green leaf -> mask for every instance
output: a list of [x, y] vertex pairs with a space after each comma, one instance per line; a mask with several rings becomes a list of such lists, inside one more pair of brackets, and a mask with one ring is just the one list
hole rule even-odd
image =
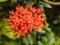
[[30, 31], [31, 37], [34, 44], [36, 41], [36, 39], [37, 31]]
[[33, 45], [33, 41], [31, 35], [29, 33], [28, 36], [24, 37], [24, 42], [26, 45], [30, 45], [28, 44]]
[[42, 11], [43, 13], [44, 11], [44, 5], [38, 4], [38, 9], [39, 7]]
[[46, 2], [44, 6], [48, 8], [52, 8], [53, 7], [49, 4], [47, 3]]
[[42, 41], [44, 45], [49, 45], [48, 39], [46, 37], [42, 37]]
[[1, 34], [5, 35], [6, 36], [11, 39], [15, 39], [13, 38], [14, 34], [14, 31], [12, 31], [10, 30], [10, 26], [7, 26], [6, 24], [10, 25], [9, 24], [9, 22], [4, 21], [3, 19], [0, 23], [1, 29]]
[[25, 36], [23, 40], [23, 42], [26, 44], [24, 45], [29, 45], [29, 41], [27, 37]]
[[45, 2], [39, 1], [39, 4], [45, 6], [43, 7], [51, 8], [53, 7], [49, 4]]
[[53, 38], [49, 41], [49, 45], [53, 45], [55, 41], [55, 38]]
[[60, 45], [60, 39], [58, 39], [55, 43], [54, 45]]
[[38, 45], [45, 45], [40, 41], [38, 41]]
[[0, 2], [6, 2], [8, 0], [0, 0]]
[[22, 38], [24, 37], [20, 36], [17, 42], [17, 45], [23, 45], [23, 39]]
[[6, 22], [2, 20], [1, 22], [0, 20], [0, 27], [3, 27], [4, 23]]
[[47, 28], [49, 27], [45, 28], [46, 31], [51, 32], [51, 28]]
[[[29, 33], [28, 37], [30, 44], [33, 45], [33, 41], [31, 35]], [[35, 38], [36, 38], [36, 37], [35, 36]]]
[[50, 25], [46, 22], [48, 21], [45, 21], [44, 26], [47, 27]]
[[48, 32], [47, 31], [46, 36], [49, 41], [49, 45], [53, 45], [55, 41], [54, 33], [52, 32]]
[[33, 0], [29, 0], [29, 1], [24, 0], [24, 4], [25, 2], [26, 6], [31, 5], [35, 4], [34, 3], [34, 1]]
[[11, 40], [12, 41], [8, 41], [4, 40], [2, 41], [2, 45], [17, 45], [17, 43], [16, 42]]
[[2, 34], [8, 37], [8, 38], [15, 39], [13, 38], [14, 34], [14, 31], [12, 31], [10, 30], [10, 26], [4, 26], [2, 29]]
[[41, 34], [45, 34], [46, 32], [43, 28], [41, 33], [40, 31]]
[[17, 0], [11, 0], [12, 4], [13, 3], [17, 2]]

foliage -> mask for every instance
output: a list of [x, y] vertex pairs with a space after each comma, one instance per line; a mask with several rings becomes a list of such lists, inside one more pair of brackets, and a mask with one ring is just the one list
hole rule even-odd
[[[50, 24], [50, 26], [49, 26], [49, 24], [47, 23], [47, 20], [45, 21], [44, 26], [45, 26], [45, 29], [42, 30], [42, 32], [39, 33], [38, 31], [30, 31], [28, 36], [24, 36], [24, 38], [21, 36], [22, 37], [16, 38], [12, 36], [14, 35], [14, 31], [9, 30], [10, 27], [7, 25], [6, 27], [5, 24], [10, 24], [7, 22], [3, 20], [4, 18], [9, 18], [9, 13], [8, 12], [9, 10], [14, 9], [18, 4], [23, 6], [28, 6], [30, 3], [32, 6], [35, 6], [36, 8], [38, 8], [42, 10], [42, 12], [44, 13], [44, 18], [46, 18], [47, 19], [46, 15], [45, 15], [45, 10], [44, 9], [45, 6], [46, 8], [53, 8], [50, 4], [47, 3], [42, 1], [42, 0], [0, 0], [0, 9], [1, 11], [0, 11], [0, 43], [1, 45], [60, 45], [60, 38], [59, 38], [60, 36], [58, 32], [60, 31], [57, 32], [58, 34], [56, 34], [56, 30], [60, 30], [60, 28], [59, 27], [60, 27], [59, 23], [60, 24], [59, 20], [60, 20], [60, 16], [58, 16], [58, 18], [52, 24]], [[55, 34], [53, 33], [54, 30]], [[48, 27], [51, 27], [51, 28]], [[51, 28], [53, 28], [51, 29]], [[48, 12], [47, 12], [48, 13]], [[58, 26], [59, 25], [59, 26]], [[52, 31], [53, 30], [53, 31]], [[55, 34], [56, 34], [56, 35]]]

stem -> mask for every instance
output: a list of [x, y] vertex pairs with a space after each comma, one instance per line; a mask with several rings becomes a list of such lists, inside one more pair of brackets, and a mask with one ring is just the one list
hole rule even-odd
[[48, 3], [52, 5], [60, 5], [60, 2], [54, 2], [47, 0], [43, 0], [43, 1]]

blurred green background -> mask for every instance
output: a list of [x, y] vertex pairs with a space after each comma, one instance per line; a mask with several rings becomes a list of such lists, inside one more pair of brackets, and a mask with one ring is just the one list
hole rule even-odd
[[[47, 19], [47, 21], [49, 23], [49, 26], [52, 30], [51, 32], [53, 32], [55, 36], [54, 37], [55, 38], [55, 41], [51, 41], [54, 42], [54, 44], [50, 44], [50, 45], [60, 45], [60, 5], [52, 5], [43, 1], [43, 0], [0, 0], [0, 27], [2, 27], [2, 28], [0, 28], [0, 43], [1, 45], [24, 45], [24, 44], [21, 44], [22, 42], [19, 42], [19, 40], [21, 40], [21, 39], [13, 40], [8, 38], [9, 36], [6, 37], [6, 36], [4, 35], [5, 34], [4, 31], [2, 31], [2, 29], [4, 26], [3, 25], [5, 22], [3, 21], [4, 18], [9, 18], [9, 12], [11, 9], [15, 9], [16, 6], [19, 4], [19, 5], [22, 5], [22, 6], [27, 6], [27, 5], [31, 4], [32, 6], [34, 6], [38, 8], [42, 9], [43, 12], [43, 11]], [[49, 45], [47, 44], [48, 42], [45, 40], [44, 44], [41, 43], [41, 42], [38, 41], [39, 42], [39, 45]], [[44, 39], [47, 39], [44, 37], [45, 35], [43, 35], [43, 41], [42, 42], [44, 41]], [[60, 0], [55, 0], [55, 2], [59, 2]], [[10, 35], [10, 33], [7, 33], [7, 36], [9, 34]], [[52, 37], [53, 34], [52, 35], [50, 35], [48, 37], [51, 36]], [[37, 45], [36, 43], [35, 45]], [[28, 43], [27, 44], [28, 45]], [[52, 1], [52, 0], [51, 0]], [[54, 1], [53, 2], [54, 2]], [[8, 28], [8, 27], [7, 27]], [[3, 32], [3, 33], [2, 33]], [[11, 32], [12, 33], [12, 32]], [[4, 34], [3, 33], [4, 33]], [[49, 34], [49, 33], [48, 33]], [[38, 35], [38, 34], [37, 35]], [[46, 44], [45, 44], [46, 43]]]

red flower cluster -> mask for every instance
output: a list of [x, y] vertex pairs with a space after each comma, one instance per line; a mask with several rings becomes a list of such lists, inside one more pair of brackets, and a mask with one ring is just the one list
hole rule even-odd
[[41, 31], [42, 27], [43, 29], [43, 24], [45, 20], [46, 19], [42, 18], [41, 10], [39, 9], [34, 8], [36, 7], [29, 6], [24, 8], [21, 6], [17, 6], [16, 9], [15, 13], [12, 9], [12, 11], [10, 11], [10, 16], [9, 20], [11, 28], [12, 29], [14, 30], [16, 35], [19, 36], [23, 36], [29, 33], [27, 32], [33, 29], [36, 30]]

